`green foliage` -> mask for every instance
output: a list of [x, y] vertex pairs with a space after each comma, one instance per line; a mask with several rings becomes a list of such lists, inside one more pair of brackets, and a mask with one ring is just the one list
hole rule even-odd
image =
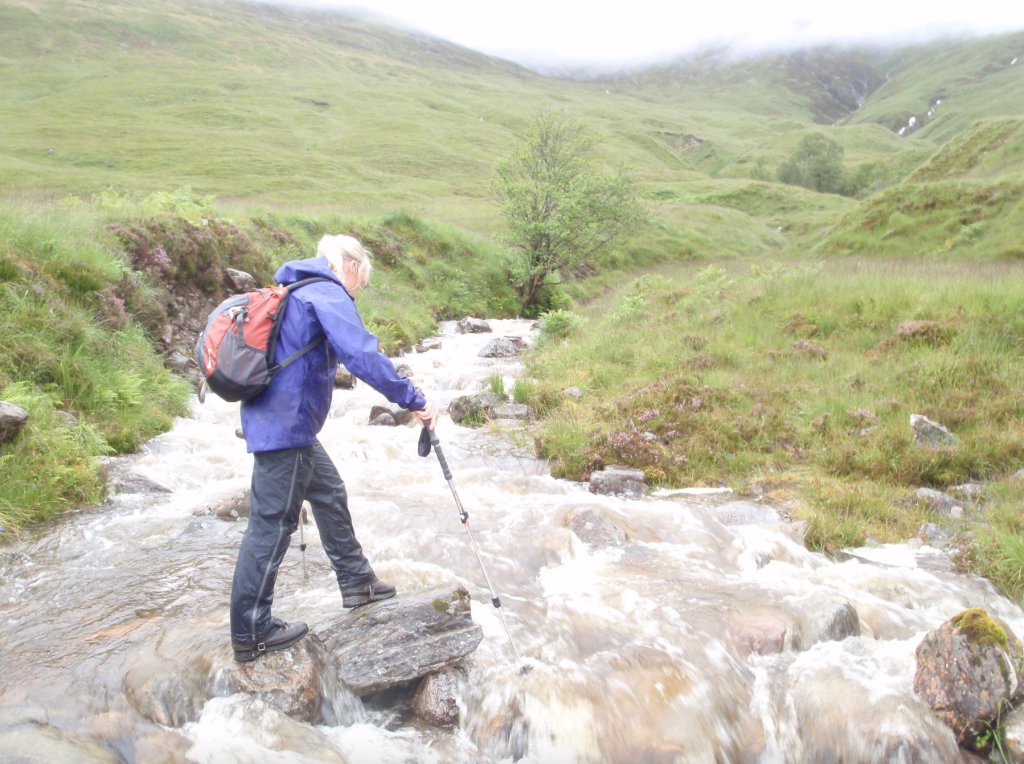
[[498, 371], [492, 373], [489, 379], [489, 390], [503, 399], [506, 397], [506, 390], [503, 376]]
[[544, 321], [542, 329], [542, 336], [546, 338], [561, 339], [568, 336], [583, 326], [584, 318], [572, 312], [560, 309], [543, 313], [540, 318]]
[[496, 164], [493, 189], [509, 230], [505, 240], [511, 251], [510, 273], [518, 288], [524, 312], [536, 301], [537, 293], [549, 278], [559, 272], [569, 272], [588, 265], [601, 251], [641, 226], [647, 220], [635, 179], [622, 170], [610, 175], [598, 172], [591, 157], [597, 140], [585, 123], [563, 111], [541, 111], [535, 115], [524, 137], [509, 155]]
[[778, 178], [780, 182], [804, 187], [818, 192], [840, 194], [849, 194], [853, 188], [843, 165], [844, 149], [835, 141], [820, 134], [815, 133], [805, 137], [797, 149], [778, 169]]
[[516, 378], [513, 384], [512, 391], [512, 398], [515, 403], [520, 404], [532, 404], [536, 398], [538, 392], [536, 383], [532, 380], [521, 378]]
[[[666, 485], [776, 483], [809, 525], [808, 544], [828, 552], [866, 540], [901, 541], [915, 534], [927, 513], [904, 504], [912, 489], [922, 485], [943, 487], [1011, 472], [1024, 465], [1024, 399], [1020, 397], [1018, 349], [1024, 346], [1024, 289], [1017, 264], [895, 263], [843, 260], [810, 267], [800, 262], [672, 266], [669, 278], [650, 278], [644, 283], [646, 320], [622, 321], [616, 314], [625, 297], [640, 293], [635, 282], [596, 300], [586, 308], [587, 324], [564, 342], [544, 343], [530, 356], [531, 374], [541, 382], [538, 399], [544, 403], [540, 446], [556, 474], [578, 479], [603, 465], [617, 462], [664, 472]], [[1018, 488], [985, 513], [991, 527], [974, 529], [973, 556], [989, 577], [1011, 594], [1021, 592], [1024, 562]], [[961, 441], [955, 449], [918, 448], [907, 419], [916, 412], [951, 427]], [[586, 408], [563, 399], [559, 392], [573, 385], [589, 391]]]

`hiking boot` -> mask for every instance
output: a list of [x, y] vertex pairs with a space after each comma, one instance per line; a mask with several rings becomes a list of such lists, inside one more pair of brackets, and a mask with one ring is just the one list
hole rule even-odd
[[343, 603], [344, 608], [355, 608], [373, 602], [392, 598], [396, 593], [396, 589], [393, 585], [380, 581], [376, 576], [366, 585], [342, 589]]
[[304, 622], [286, 623], [276, 618], [272, 618], [270, 627], [265, 636], [259, 639], [255, 644], [250, 642], [242, 643], [233, 641], [234, 660], [238, 662], [251, 662], [264, 653], [286, 649], [300, 641], [308, 632], [308, 626]]

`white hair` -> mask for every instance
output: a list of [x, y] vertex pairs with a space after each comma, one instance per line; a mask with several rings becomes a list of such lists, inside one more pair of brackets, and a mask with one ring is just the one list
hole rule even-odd
[[359, 285], [363, 286], [368, 283], [372, 269], [371, 256], [358, 240], [350, 236], [342, 235], [325, 235], [320, 241], [317, 248], [317, 256], [326, 257], [333, 272], [344, 282], [343, 264], [345, 260], [354, 261], [358, 266]]

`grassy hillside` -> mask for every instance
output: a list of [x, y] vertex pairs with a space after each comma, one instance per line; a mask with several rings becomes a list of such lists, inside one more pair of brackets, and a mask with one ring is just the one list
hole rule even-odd
[[[588, 305], [584, 324], [563, 339], [549, 338], [531, 358], [531, 373], [541, 381], [538, 402], [546, 412], [540, 443], [557, 473], [577, 480], [610, 463], [643, 467], [651, 482], [665, 486], [728, 484], [744, 494], [768, 493], [769, 502], [788, 506], [809, 523], [808, 544], [828, 551], [873, 540], [899, 542], [917, 534], [922, 522], [942, 520], [910, 500], [913, 488], [928, 486], [945, 489], [972, 480], [990, 480], [985, 524], [954, 527], [979, 569], [1018, 599], [1024, 592], [1024, 528], [1019, 510], [1020, 486], [1007, 478], [1024, 465], [1024, 402], [1020, 389], [1020, 352], [1024, 344], [1024, 274], [1020, 265], [847, 259], [812, 265], [805, 261], [674, 266], [640, 278]], [[909, 415], [922, 414], [951, 428], [960, 441], [955, 447], [934, 450], [915, 446]], [[560, 394], [572, 385], [585, 391], [579, 402]]]
[[94, 204], [70, 198], [55, 206], [24, 202], [0, 205], [0, 398], [29, 410], [31, 420], [21, 435], [0, 454], [0, 526], [8, 531], [67, 507], [101, 500], [106, 486], [96, 457], [133, 450], [145, 440], [171, 427], [173, 417], [187, 414], [191, 388], [165, 370], [157, 341], [164, 333], [175, 302], [166, 290], [188, 288], [215, 301], [224, 296], [223, 268], [247, 269], [266, 284], [281, 261], [312, 256], [322, 234], [344, 232], [356, 235], [376, 254], [374, 280], [359, 296], [360, 312], [388, 350], [404, 348], [436, 330], [436, 321], [468, 315], [509, 315], [519, 304], [505, 276], [501, 250], [490, 241], [446, 225], [430, 224], [404, 213], [385, 216], [302, 215], [262, 209], [224, 211], [211, 206], [210, 201], [185, 191], [134, 199], [107, 193]]

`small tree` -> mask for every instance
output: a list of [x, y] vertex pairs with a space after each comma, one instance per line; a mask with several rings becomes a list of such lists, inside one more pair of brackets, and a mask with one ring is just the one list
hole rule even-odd
[[606, 246], [634, 230], [646, 220], [646, 211], [639, 197], [637, 180], [622, 170], [609, 174], [598, 172], [592, 159], [596, 140], [588, 125], [563, 111], [546, 110], [538, 113], [532, 121], [524, 138], [515, 145], [511, 153], [496, 164], [492, 189], [508, 225], [506, 243], [512, 252], [511, 275], [516, 283], [524, 314], [537, 301], [538, 293], [549, 274], [562, 270], [571, 270], [589, 262]]
[[812, 134], [803, 139], [797, 149], [779, 169], [778, 177], [781, 182], [827, 193], [848, 194], [850, 190], [850, 184], [842, 162], [845, 151], [838, 143], [822, 135]]

